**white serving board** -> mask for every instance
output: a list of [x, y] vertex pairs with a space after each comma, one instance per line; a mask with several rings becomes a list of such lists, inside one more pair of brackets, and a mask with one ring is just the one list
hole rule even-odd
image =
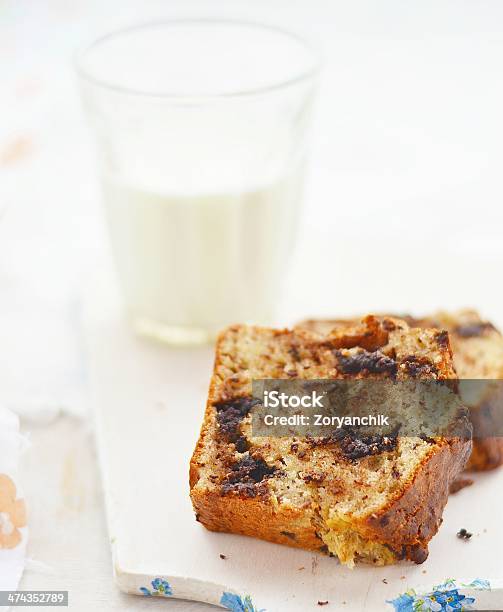
[[[478, 609], [503, 609], [503, 600], [498, 587], [503, 577], [503, 530], [501, 523], [503, 500], [503, 470], [475, 476], [475, 484], [450, 498], [439, 534], [431, 542], [429, 559], [423, 564], [376, 568], [361, 566], [349, 571], [332, 558], [240, 536], [211, 533], [195, 521], [189, 497], [188, 464], [202, 420], [213, 357], [212, 348], [190, 349], [171, 349], [133, 337], [112, 294], [94, 292], [86, 317], [86, 334], [91, 387], [95, 411], [97, 442], [105, 493], [115, 578], [119, 588], [128, 593], [141, 595], [141, 586], [153, 591], [151, 581], [158, 578], [168, 581], [172, 596], [219, 604], [225, 591], [251, 596], [256, 608], [272, 612], [320, 610], [393, 610], [386, 602], [412, 587], [429, 589], [450, 577], [466, 583], [478, 578], [489, 579], [494, 590], [475, 593]], [[467, 542], [458, 539], [455, 534], [463, 526], [475, 535]], [[321, 609], [318, 601], [330, 603]], [[250, 610], [236, 605], [233, 610]]]

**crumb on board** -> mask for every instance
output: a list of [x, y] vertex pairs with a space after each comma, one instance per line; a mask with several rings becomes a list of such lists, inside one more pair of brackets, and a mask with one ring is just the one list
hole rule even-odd
[[319, 601], [317, 602], [318, 606], [324, 606], [329, 604], [328, 600], [324, 601]]
[[219, 555], [220, 559], [225, 560], [227, 559], [226, 555], [222, 554]]
[[305, 566], [302, 566], [298, 568], [298, 571], [301, 571], [305, 569]]
[[403, 575], [401, 576], [400, 577], [401, 580], [405, 580], [406, 576]]
[[469, 532], [464, 528], [461, 528], [456, 534], [458, 538], [465, 540], [469, 540], [472, 536], [473, 534]]
[[424, 568], [422, 571], [422, 574], [426, 574], [427, 572]]
[[388, 582], [386, 578], [383, 578], [382, 581], [384, 584], [388, 584]]

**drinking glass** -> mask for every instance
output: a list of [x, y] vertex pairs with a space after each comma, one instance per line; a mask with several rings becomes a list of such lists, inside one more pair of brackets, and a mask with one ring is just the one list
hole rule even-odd
[[132, 27], [98, 39], [76, 57], [83, 101], [96, 137], [104, 203], [117, 274], [127, 315], [136, 332], [173, 344], [192, 344], [210, 341], [221, 328], [232, 323], [268, 323], [272, 320], [294, 240], [301, 201], [308, 131], [318, 71], [318, 58], [311, 46], [297, 36], [274, 27], [249, 23], [219, 20], [175, 20]]

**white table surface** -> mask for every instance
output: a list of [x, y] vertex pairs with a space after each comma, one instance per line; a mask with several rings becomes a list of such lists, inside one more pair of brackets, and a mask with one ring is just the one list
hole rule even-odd
[[[92, 146], [82, 115], [70, 60], [74, 50], [98, 33], [137, 21], [184, 15], [231, 16], [276, 23], [313, 37], [325, 53], [326, 63], [315, 120], [306, 207], [296, 257], [292, 260], [284, 305], [285, 312], [299, 314], [336, 314], [375, 309], [413, 310], [419, 312], [439, 307], [475, 306], [502, 323], [503, 301], [500, 280], [503, 258], [503, 184], [500, 177], [503, 159], [503, 78], [503, 4], [497, 0], [478, 1], [434, 0], [420, 2], [319, 0], [225, 0], [178, 2], [119, 0], [39, 0], [35, 3], [4, 0], [0, 12], [0, 377], [0, 400], [26, 414], [43, 407], [63, 409], [64, 415], [42, 425], [23, 420], [33, 443], [23, 462], [22, 475], [30, 508], [31, 531], [30, 556], [53, 569], [33, 565], [24, 576], [21, 588], [70, 589], [71, 610], [125, 610], [146, 608], [147, 602], [119, 594], [112, 583], [109, 549], [92, 435], [87, 418], [87, 391], [80, 327], [83, 281], [102, 260], [106, 239], [102, 228]], [[207, 609], [199, 604], [148, 601], [148, 605], [191, 611]], [[314, 293], [321, 279], [327, 279], [324, 294]], [[302, 247], [316, 243], [307, 259]]]

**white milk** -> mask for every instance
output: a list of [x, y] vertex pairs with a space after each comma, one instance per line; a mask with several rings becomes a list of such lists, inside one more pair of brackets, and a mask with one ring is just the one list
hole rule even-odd
[[318, 62], [315, 51], [296, 36], [271, 27], [221, 20], [179, 20], [130, 28], [100, 39], [79, 55], [78, 64], [84, 102], [95, 130], [104, 185], [104, 196], [118, 274], [126, 307], [137, 331], [173, 343], [204, 342], [229, 323], [272, 321], [298, 216], [302, 170]]
[[103, 184], [106, 209], [118, 274], [128, 311], [138, 331], [173, 341], [200, 341], [228, 324], [244, 322], [268, 323], [273, 316], [279, 287], [293, 240], [301, 191], [299, 173], [293, 177], [259, 189], [236, 193], [189, 195], [163, 194], [106, 179]]

